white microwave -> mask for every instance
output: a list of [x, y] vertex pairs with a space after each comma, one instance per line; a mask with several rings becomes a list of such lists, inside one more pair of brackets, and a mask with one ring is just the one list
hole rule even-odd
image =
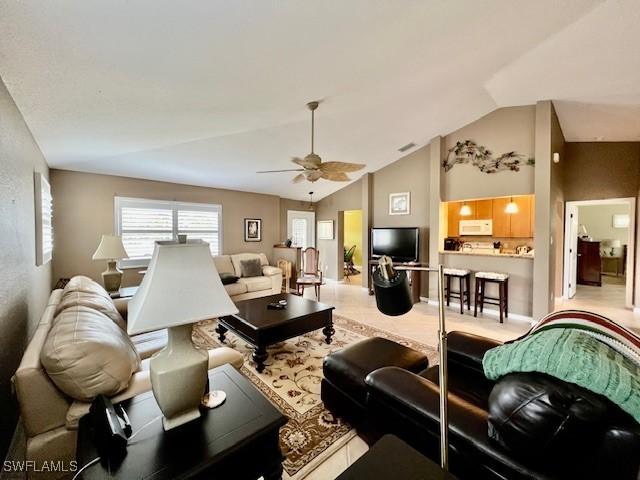
[[459, 236], [471, 235], [476, 236], [488, 236], [492, 235], [492, 219], [486, 220], [461, 220], [459, 223]]

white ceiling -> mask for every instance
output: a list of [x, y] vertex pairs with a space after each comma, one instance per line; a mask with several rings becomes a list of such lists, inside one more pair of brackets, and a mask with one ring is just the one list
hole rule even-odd
[[309, 152], [309, 116], [304, 104], [310, 100], [323, 99], [317, 115], [316, 151], [323, 159], [367, 163], [367, 172], [376, 170], [402, 156], [396, 149], [412, 141], [421, 146], [437, 135], [450, 132], [500, 106], [536, 103], [538, 99], [554, 99], [567, 140], [640, 140], [640, 3], [635, 0], [539, 0], [431, 1], [417, 0], [326, 0], [318, 3], [295, 0], [137, 0], [4, 0], [0, 5], [0, 73], [51, 167], [261, 192], [302, 199], [313, 189], [316, 200], [341, 188], [343, 184], [324, 181], [291, 185], [292, 173], [253, 175], [254, 170], [291, 168], [289, 159]]

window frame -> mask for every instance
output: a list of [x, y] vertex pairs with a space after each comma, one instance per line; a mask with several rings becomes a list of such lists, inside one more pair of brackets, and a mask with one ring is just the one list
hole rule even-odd
[[[203, 203], [150, 199], [134, 197], [130, 197], [114, 196], [114, 230], [118, 236], [122, 236], [121, 217], [122, 207], [137, 208], [159, 208], [163, 207], [172, 211], [172, 230], [158, 230], [153, 233], [170, 233], [175, 242], [178, 238], [178, 233], [194, 234], [201, 233], [211, 233], [211, 231], [184, 231], [178, 229], [178, 210], [206, 211], [214, 211], [218, 213], [218, 255], [221, 255], [223, 251], [223, 213], [221, 204], [211, 203]], [[122, 259], [118, 261], [118, 266], [123, 269], [142, 268], [148, 266], [150, 259]], [[140, 233], [147, 233], [141, 230]]]

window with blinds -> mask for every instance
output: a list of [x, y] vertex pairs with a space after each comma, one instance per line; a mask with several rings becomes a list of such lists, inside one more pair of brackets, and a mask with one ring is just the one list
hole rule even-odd
[[42, 265], [48, 263], [52, 257], [53, 244], [52, 203], [52, 198], [50, 185], [46, 179], [39, 173], [35, 173], [35, 207], [37, 220], [36, 223], [36, 265]]
[[291, 235], [292, 245], [296, 247], [306, 248], [308, 246], [307, 237], [307, 219], [301, 218], [293, 218], [291, 225]]
[[120, 265], [124, 267], [140, 267], [147, 266], [153, 252], [155, 242], [165, 240], [177, 240], [178, 234], [186, 234], [188, 239], [201, 239], [209, 244], [212, 255], [219, 255], [221, 251], [221, 205], [151, 200], [133, 198], [115, 197], [116, 233], [121, 236], [129, 258], [120, 261]]

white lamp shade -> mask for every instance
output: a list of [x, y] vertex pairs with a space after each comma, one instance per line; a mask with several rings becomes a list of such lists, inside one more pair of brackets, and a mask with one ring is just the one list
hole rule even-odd
[[123, 245], [121, 237], [112, 235], [102, 235], [100, 243], [92, 258], [94, 260], [109, 260], [127, 258], [129, 258]]
[[152, 258], [142, 282], [136, 293], [129, 303], [128, 310], [127, 330], [129, 334], [135, 334], [188, 324], [207, 319], [235, 314], [239, 312], [224, 288], [217, 271], [207, 243], [200, 241], [191, 241], [185, 244], [173, 242], [156, 242]]
[[510, 214], [514, 214], [518, 213], [519, 209], [517, 204], [512, 200], [506, 205], [505, 212], [505, 213]]
[[472, 213], [471, 209], [467, 204], [463, 204], [463, 205], [460, 210], [459, 215], [462, 216], [470, 216]]
[[619, 240], [613, 240], [610, 242], [610, 246], [613, 248], [621, 248], [622, 246], [622, 242]]

